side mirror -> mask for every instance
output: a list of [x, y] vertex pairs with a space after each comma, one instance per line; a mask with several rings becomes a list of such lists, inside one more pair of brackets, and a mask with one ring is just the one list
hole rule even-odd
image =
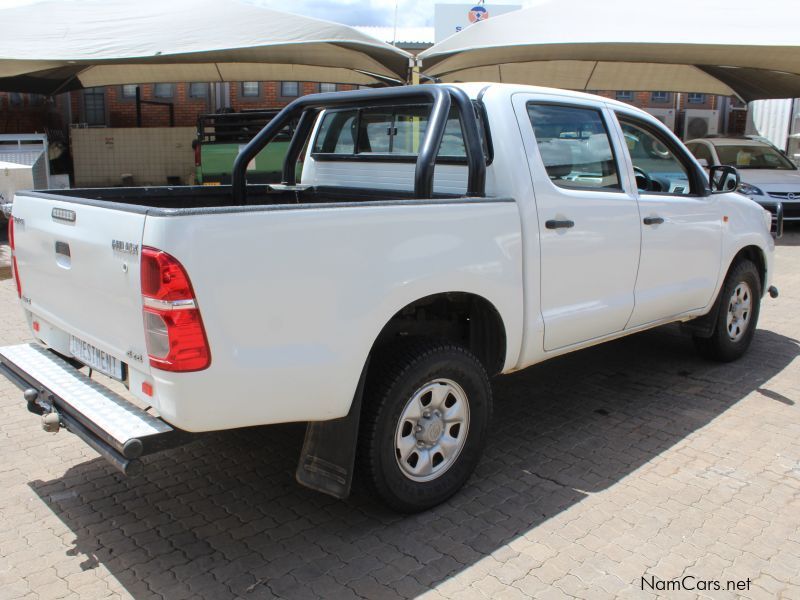
[[731, 192], [738, 189], [740, 182], [740, 176], [738, 172], [734, 167], [723, 165], [713, 165], [709, 171], [709, 181], [712, 194]]
[[707, 159], [703, 158], [699, 158], [698, 160], [697, 158], [699, 165], [705, 169], [707, 169], [709, 168], [709, 164]]

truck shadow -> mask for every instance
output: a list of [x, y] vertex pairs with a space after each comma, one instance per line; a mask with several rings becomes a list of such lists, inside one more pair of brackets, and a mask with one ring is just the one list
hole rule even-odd
[[28, 483], [75, 535], [71, 554], [82, 556], [84, 570], [103, 564], [133, 597], [200, 598], [325, 597], [416, 597], [522, 535], [534, 536], [539, 525], [592, 494], [603, 491], [705, 425], [753, 391], [760, 391], [766, 402], [794, 402], [763, 387], [800, 353], [798, 341], [761, 329], [748, 356], [735, 364], [706, 363], [694, 354], [690, 340], [670, 326], [569, 355], [495, 381], [495, 421], [485, 457], [468, 485], [449, 502], [424, 514], [406, 516], [390, 513], [357, 487], [348, 502], [340, 502], [297, 486], [293, 475], [304, 432], [303, 425], [272, 426], [211, 435], [188, 446], [148, 458], [144, 476], [133, 481], [121, 477], [101, 459], [76, 465], [58, 479]]

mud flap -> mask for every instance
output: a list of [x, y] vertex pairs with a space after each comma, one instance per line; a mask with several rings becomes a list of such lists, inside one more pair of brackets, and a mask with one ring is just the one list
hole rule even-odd
[[363, 394], [367, 370], [369, 365], [369, 358], [362, 371], [350, 410], [345, 417], [329, 421], [309, 422], [307, 428], [304, 442], [296, 472], [296, 479], [300, 484], [317, 491], [342, 499], [349, 497], [353, 477]]
[[705, 315], [696, 318], [681, 324], [681, 330], [700, 338], [709, 338], [714, 334], [717, 324], [717, 322], [722, 303], [722, 290], [724, 287], [724, 281], [716, 300], [711, 310]]

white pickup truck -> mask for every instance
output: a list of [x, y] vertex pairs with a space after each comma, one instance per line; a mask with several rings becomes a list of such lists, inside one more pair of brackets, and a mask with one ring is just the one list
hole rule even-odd
[[[739, 179], [732, 167], [712, 167], [710, 178], [675, 136], [649, 115], [627, 105], [590, 95], [516, 85], [470, 84], [454, 86], [432, 85], [305, 96], [292, 103], [246, 146], [236, 160], [232, 187], [130, 188], [18, 193], [10, 233], [16, 283], [25, 315], [38, 344], [0, 347], [2, 370], [23, 389], [29, 410], [42, 415], [45, 430], [69, 429], [129, 475], [144, 467], [140, 457], [192, 439], [192, 433], [286, 422], [309, 422], [296, 477], [302, 484], [341, 497], [347, 496], [355, 469], [385, 502], [401, 511], [423, 510], [443, 501], [465, 484], [481, 455], [493, 406], [489, 376], [510, 373], [572, 351], [671, 322], [685, 322], [702, 356], [728, 361], [744, 354], [755, 333], [762, 295], [770, 291], [774, 245], [769, 212], [734, 191]], [[247, 165], [290, 120], [300, 118], [285, 158], [282, 185], [246, 185]], [[122, 381], [134, 397], [128, 400], [104, 387], [89, 369]]]

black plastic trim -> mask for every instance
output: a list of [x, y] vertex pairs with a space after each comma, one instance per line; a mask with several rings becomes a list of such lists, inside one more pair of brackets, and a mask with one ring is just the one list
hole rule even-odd
[[[294, 210], [306, 210], [315, 209], [320, 210], [365, 207], [469, 204], [492, 203], [514, 203], [515, 199], [508, 197], [473, 197], [457, 196], [434, 198], [391, 198], [397, 192], [386, 190], [387, 199], [315, 203], [240, 205], [229, 205], [209, 207], [167, 208], [146, 206], [106, 200], [68, 196], [46, 192], [24, 192], [25, 196], [105, 208], [156, 217], [179, 217], [195, 215], [207, 215]], [[206, 189], [218, 189], [222, 186], [214, 186]], [[86, 193], [99, 191], [87, 189]], [[151, 190], [157, 190], [160, 188], [147, 188]], [[202, 186], [193, 186], [192, 190]], [[136, 190], [136, 188], [126, 188], [129, 190]], [[125, 188], [112, 188], [121, 190]]]

